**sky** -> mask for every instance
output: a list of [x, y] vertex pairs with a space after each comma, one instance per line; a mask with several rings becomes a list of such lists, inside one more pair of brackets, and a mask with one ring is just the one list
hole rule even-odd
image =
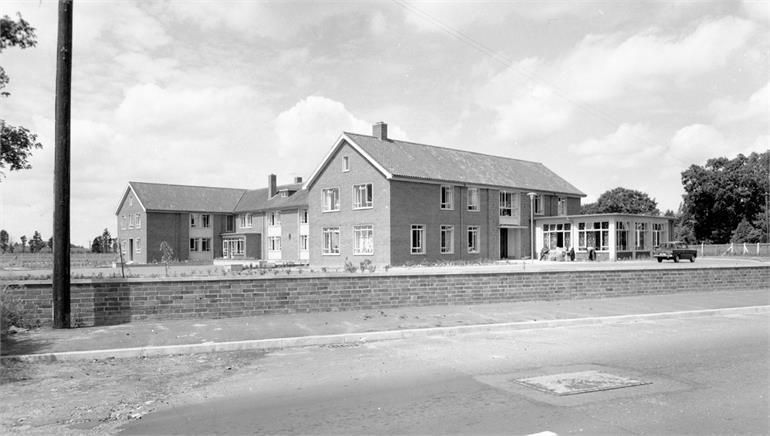
[[[266, 186], [268, 173], [277, 173], [279, 184], [310, 175], [343, 131], [370, 134], [373, 122], [385, 121], [393, 138], [541, 162], [588, 195], [584, 203], [617, 186], [641, 190], [657, 201], [661, 210], [677, 210], [682, 198], [681, 171], [714, 157], [763, 152], [770, 147], [770, 2], [764, 1], [406, 1], [163, 1], [74, 0], [71, 172], [71, 240], [85, 246], [106, 228], [117, 235], [115, 209], [129, 181], [136, 181], [258, 189]], [[15, 17], [18, 12], [37, 29], [38, 45], [29, 49], [7, 48], [0, 55], [0, 62], [10, 77], [9, 98], [0, 99], [0, 119], [35, 131], [44, 146], [31, 157], [32, 170], [6, 172], [0, 183], [0, 225], [15, 240], [38, 229], [46, 240], [52, 234], [57, 3], [49, 0], [1, 1], [0, 14]]]

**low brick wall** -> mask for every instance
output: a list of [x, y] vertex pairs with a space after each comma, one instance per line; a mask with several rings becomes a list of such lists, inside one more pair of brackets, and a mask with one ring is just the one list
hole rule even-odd
[[[72, 326], [108, 325], [148, 319], [218, 318], [301, 312], [315, 312], [434, 305], [448, 305], [613, 297], [638, 295], [723, 290], [770, 289], [770, 266], [753, 267], [574, 271], [570, 272], [530, 272], [387, 275], [354, 274], [331, 276], [308, 276], [176, 279], [76, 280], [71, 285]], [[17, 282], [6, 291], [6, 298], [15, 299], [30, 320], [35, 320], [44, 325], [50, 325], [52, 316], [51, 282]]]

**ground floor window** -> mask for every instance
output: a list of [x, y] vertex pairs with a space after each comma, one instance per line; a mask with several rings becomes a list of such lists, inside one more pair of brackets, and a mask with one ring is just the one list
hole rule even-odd
[[572, 246], [571, 241], [571, 224], [568, 223], [564, 224], [543, 224], [543, 246], [548, 248], [550, 250], [558, 248], [568, 248]]
[[190, 238], [190, 242], [189, 249], [191, 252], [195, 252], [198, 251], [198, 243], [199, 239], [195, 238]]
[[616, 251], [629, 251], [628, 236], [630, 225], [629, 223], [618, 221], [616, 224]]
[[451, 225], [442, 225], [440, 228], [440, 252], [443, 254], [452, 254], [454, 245], [454, 227]]
[[635, 223], [635, 250], [645, 250], [645, 245], [646, 235], [648, 231], [647, 223]]
[[336, 255], [340, 254], [339, 242], [340, 240], [340, 227], [324, 227], [323, 230], [323, 255]]
[[663, 241], [662, 242], [663, 230], [663, 224], [661, 223], [653, 223], [652, 236], [653, 240], [652, 241], [653, 246], [659, 246]]
[[137, 254], [140, 254], [142, 250], [141, 247], [141, 238], [137, 238], [135, 241], [136, 247], [135, 245], [135, 250]]
[[201, 241], [201, 251], [206, 252], [210, 252], [211, 250], [211, 238], [202, 238]]
[[467, 253], [478, 253], [479, 251], [478, 239], [479, 239], [479, 226], [469, 226], [467, 230]]
[[359, 225], [353, 227], [354, 247], [354, 255], [369, 255], [373, 254], [373, 225]]
[[609, 221], [604, 222], [582, 223], [578, 223], [578, 238], [579, 236], [578, 246], [579, 250], [585, 251], [590, 247], [602, 251], [609, 251]]
[[223, 239], [223, 257], [227, 258], [228, 257], [242, 255], [244, 254], [245, 240], [240, 238], [238, 239]]
[[304, 251], [308, 251], [309, 249], [308, 239], [308, 235], [300, 235], [300, 250]]
[[410, 236], [411, 254], [425, 254], [425, 225], [412, 225], [411, 228]]

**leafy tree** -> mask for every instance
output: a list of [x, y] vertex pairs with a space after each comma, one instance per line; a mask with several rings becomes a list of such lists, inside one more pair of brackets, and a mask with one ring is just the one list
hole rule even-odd
[[91, 247], [91, 252], [94, 253], [102, 253], [102, 240], [100, 236], [96, 236], [92, 242]]
[[49, 238], [46, 245], [51, 251], [52, 253], [53, 245], [53, 236]]
[[8, 232], [4, 229], [0, 230], [0, 251], [2, 251], [2, 253], [6, 253], [9, 249], [9, 236]]
[[174, 253], [172, 247], [165, 241], [160, 242], [161, 261], [165, 268], [165, 272], [168, 277], [168, 269], [169, 265], [174, 259]]
[[39, 252], [43, 248], [45, 247], [45, 243], [42, 238], [41, 234], [37, 231], [35, 231], [32, 238], [29, 242], [30, 252], [35, 253]]
[[27, 241], [27, 237], [24, 235], [23, 234], [20, 238], [21, 244], [22, 253], [24, 253], [25, 246]]
[[[8, 125], [0, 118], [0, 170], [7, 167], [12, 171], [31, 168], [28, 160], [33, 149], [41, 148], [42, 144], [37, 141], [37, 136], [24, 127]], [[0, 18], [0, 52], [9, 47], [18, 47], [22, 49], [35, 46], [37, 41], [34, 28], [18, 14], [18, 20], [14, 20], [7, 15]], [[3, 90], [10, 80], [4, 69], [0, 65], [0, 97], [8, 97], [10, 93]], [[5, 173], [0, 171], [0, 177]]]
[[[692, 230], [696, 240], [717, 243], [730, 243], [742, 220], [760, 230], [761, 239], [767, 240], [766, 227], [754, 226], [754, 223], [763, 222], [765, 196], [769, 188], [770, 150], [761, 154], [751, 153], [748, 157], [740, 154], [733, 159], [722, 157], [707, 160], [705, 166], [692, 165], [682, 173], [682, 181], [685, 191], [683, 209], [684, 219], [692, 224]], [[746, 237], [750, 231], [745, 224], [735, 236]]]
[[112, 238], [110, 233], [108, 229], [106, 228], [105, 228], [102, 234], [101, 239], [102, 250], [101, 252], [105, 253], [109, 253], [111, 252], [112, 242]]
[[613, 213], [643, 214], [656, 216], [661, 214], [657, 208], [657, 202], [646, 194], [640, 191], [618, 187], [601, 194], [595, 203], [589, 203], [582, 206], [581, 211], [584, 214]]

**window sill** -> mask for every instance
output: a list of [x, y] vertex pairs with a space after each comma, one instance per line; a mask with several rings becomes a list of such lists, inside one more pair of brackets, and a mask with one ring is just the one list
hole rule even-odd
[[421, 252], [419, 253], [409, 253], [412, 255], [419, 256], [423, 256], [427, 254], [425, 252]]
[[322, 253], [323, 256], [340, 256], [340, 253]]
[[373, 206], [364, 206], [360, 207], [353, 207], [352, 210], [362, 210], [373, 209]]
[[334, 210], [325, 210], [321, 212], [324, 213], [339, 212], [340, 210], [341, 209], [338, 209]]
[[439, 254], [454, 254], [454, 252], [442, 252]]

